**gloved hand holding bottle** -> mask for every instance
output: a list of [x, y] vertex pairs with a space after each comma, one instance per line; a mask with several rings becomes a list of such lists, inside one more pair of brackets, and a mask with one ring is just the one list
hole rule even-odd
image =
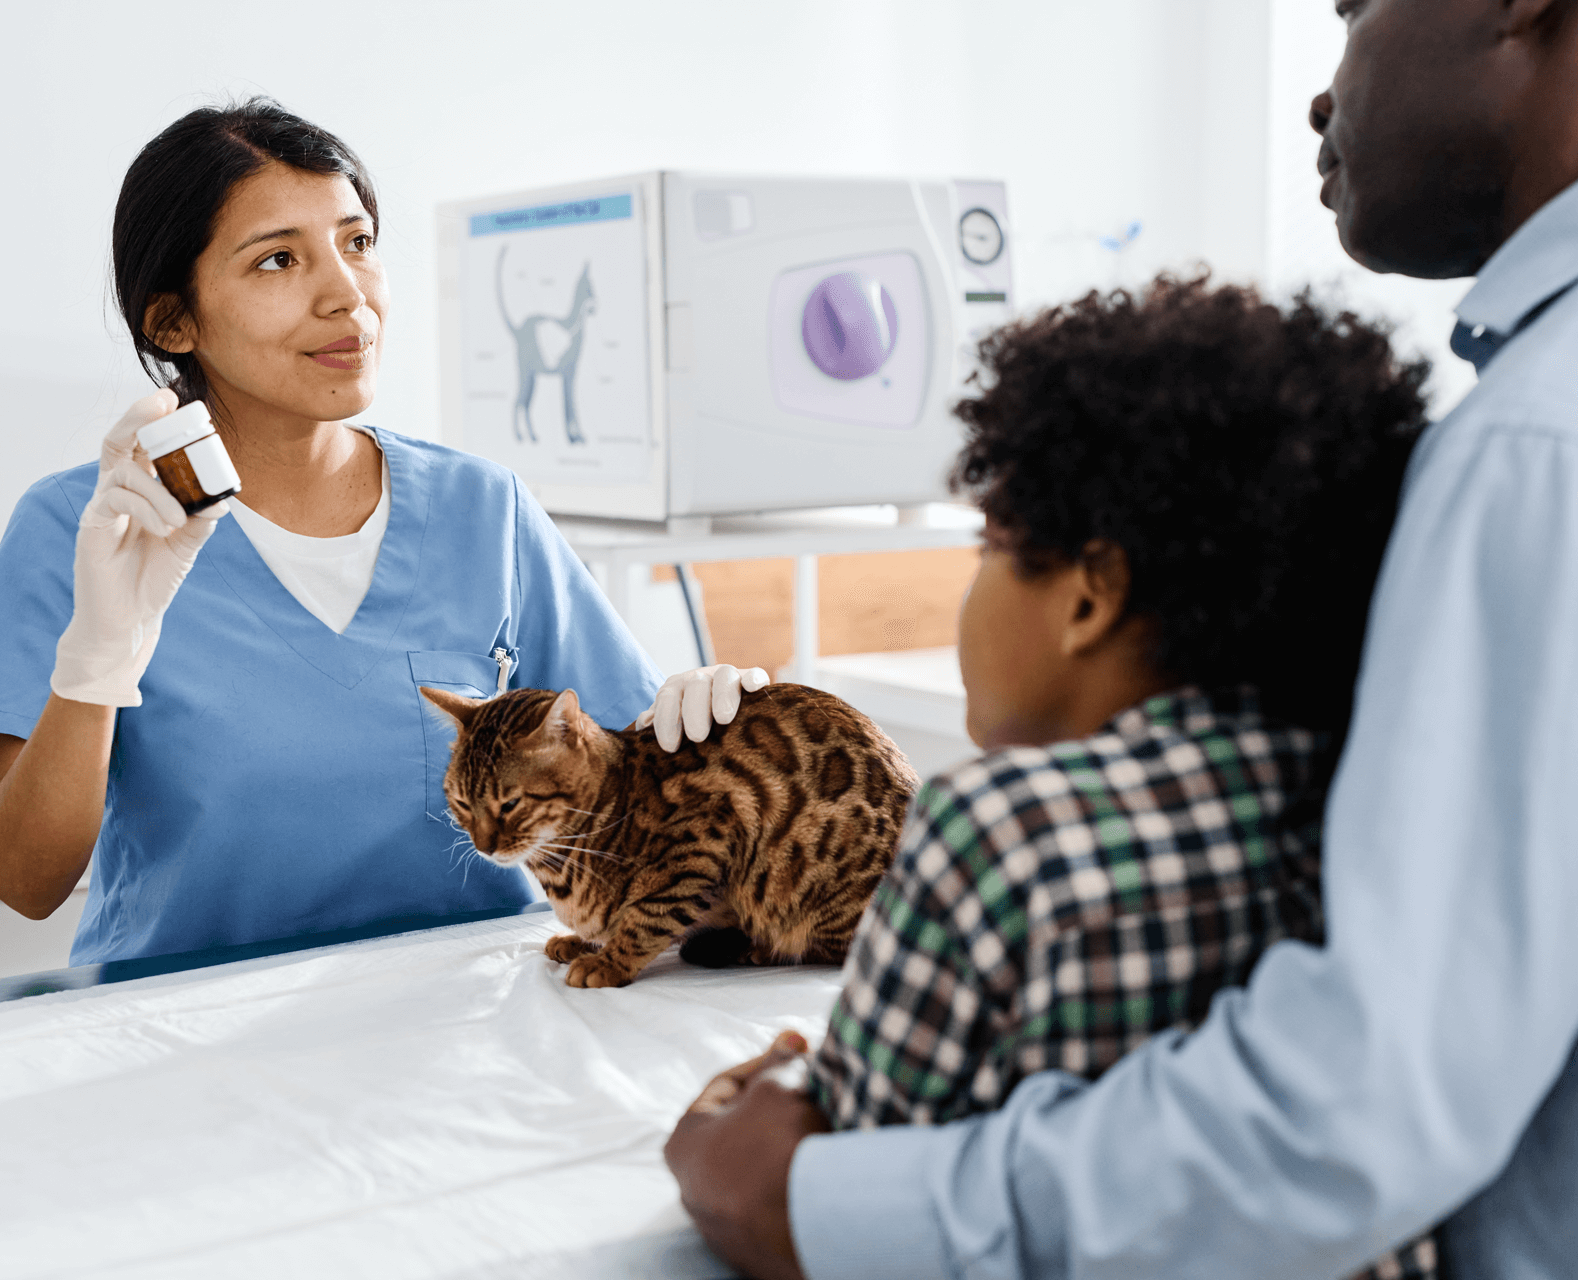
[[137, 401], [103, 439], [98, 483], [80, 518], [75, 550], [73, 616], [58, 643], [51, 688], [62, 699], [114, 707], [133, 707], [142, 703], [138, 683], [154, 652], [165, 612], [219, 518], [229, 510], [222, 501], [189, 517], [157, 478], [137, 443], [137, 430], [177, 409], [175, 393], [163, 388]]
[[141, 705], [139, 682], [154, 652], [166, 610], [226, 506], [218, 504], [189, 517], [156, 477], [137, 441], [137, 430], [174, 412], [178, 398], [165, 389], [137, 401], [104, 438], [97, 483], [80, 516], [74, 550], [73, 613], [57, 644], [50, 697], [26, 741], [0, 734], [0, 900], [33, 919], [44, 919], [64, 902], [86, 867], [101, 828], [117, 708]]

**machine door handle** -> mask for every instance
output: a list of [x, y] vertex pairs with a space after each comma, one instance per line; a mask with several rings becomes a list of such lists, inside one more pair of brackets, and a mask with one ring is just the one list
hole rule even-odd
[[815, 287], [805, 305], [802, 318], [802, 339], [807, 352], [821, 372], [846, 382], [875, 374], [892, 352], [897, 334], [897, 311], [889, 293], [876, 278], [859, 272], [845, 272], [826, 277]]

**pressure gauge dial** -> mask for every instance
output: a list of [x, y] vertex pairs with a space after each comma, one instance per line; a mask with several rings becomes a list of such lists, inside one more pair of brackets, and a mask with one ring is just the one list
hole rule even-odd
[[976, 207], [967, 211], [961, 216], [959, 224], [960, 247], [964, 257], [972, 263], [984, 266], [996, 261], [1004, 250], [1004, 235], [1000, 225], [994, 215], [984, 208]]

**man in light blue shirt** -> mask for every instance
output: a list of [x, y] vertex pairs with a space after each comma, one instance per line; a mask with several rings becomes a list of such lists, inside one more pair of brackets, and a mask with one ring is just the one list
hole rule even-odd
[[733, 1101], [682, 1121], [669, 1152], [686, 1203], [711, 1243], [750, 1275], [828, 1280], [968, 1276], [1336, 1277], [1443, 1218], [1448, 1267], [1457, 1278], [1527, 1280], [1578, 1273], [1578, 727], [1578, 288], [1578, 30], [1578, 0], [1338, 0], [1350, 42], [1331, 89], [1313, 103], [1326, 202], [1350, 254], [1371, 268], [1425, 277], [1479, 276], [1460, 308], [1453, 348], [1479, 367], [1480, 386], [1419, 445], [1374, 601], [1351, 734], [1330, 795], [1324, 838], [1328, 945], [1277, 944], [1242, 990], [1223, 991], [1198, 1031], [1155, 1038], [1091, 1084], [1054, 1071], [1026, 1079], [1000, 1112], [944, 1126], [823, 1134], [800, 1097], [754, 1076]]

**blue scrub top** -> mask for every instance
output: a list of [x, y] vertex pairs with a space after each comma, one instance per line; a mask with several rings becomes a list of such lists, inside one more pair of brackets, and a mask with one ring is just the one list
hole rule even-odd
[[[118, 712], [103, 824], [93, 855], [90, 891], [71, 955], [73, 965], [133, 958], [354, 927], [398, 917], [444, 915], [521, 905], [533, 896], [524, 875], [469, 855], [469, 842], [448, 818], [441, 785], [454, 730], [417, 692], [423, 684], [484, 698], [498, 689], [497, 647], [515, 658], [511, 687], [575, 688], [587, 713], [605, 727], [624, 727], [649, 705], [661, 676], [515, 474], [460, 451], [378, 430], [392, 481], [390, 515], [368, 594], [344, 634], [336, 634], [304, 609], [278, 581], [233, 519], [222, 519], [166, 613], [158, 646], [141, 685], [143, 705]], [[72, 615], [74, 535], [99, 473], [95, 463], [45, 478], [20, 499], [0, 545], [0, 732], [27, 738], [47, 701], [56, 643]]]

